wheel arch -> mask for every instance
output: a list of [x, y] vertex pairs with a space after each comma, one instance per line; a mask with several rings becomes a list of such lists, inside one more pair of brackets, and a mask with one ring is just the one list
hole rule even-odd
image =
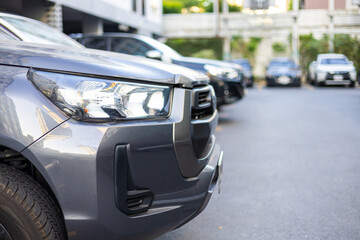
[[[14, 151], [20, 155], [17, 157], [23, 157], [24, 159], [20, 161], [25, 161], [28, 167], [25, 169], [20, 169], [24, 174], [28, 175], [33, 178], [36, 182], [40, 184], [54, 201], [59, 209], [61, 213], [61, 217], [64, 222], [65, 220], [63, 210], [60, 203], [58, 199], [56, 190], [48, 175], [47, 175], [45, 167], [41, 165], [34, 155], [29, 151], [24, 152], [27, 146], [24, 146], [20, 143], [14, 140], [0, 136], [0, 152], [6, 150]], [[11, 165], [11, 161], [6, 163], [3, 158], [0, 158], [0, 162], [5, 162], [7, 165]]]

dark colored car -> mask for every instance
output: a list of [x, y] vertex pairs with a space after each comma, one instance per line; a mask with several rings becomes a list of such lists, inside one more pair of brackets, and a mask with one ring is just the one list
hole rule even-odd
[[240, 59], [233, 59], [229, 61], [240, 65], [242, 68], [245, 80], [247, 84], [247, 87], [253, 87], [254, 82], [254, 78], [252, 70], [252, 67], [248, 59], [244, 58]]
[[8, 35], [0, 33], [0, 156], [0, 238], [9, 240], [68, 239], [88, 240], [111, 239], [153, 239], [188, 222], [204, 209], [221, 174], [222, 162], [222, 152], [215, 140], [214, 133], [218, 119], [215, 96], [207, 76], [183, 67], [132, 56], [82, 48], [42, 45], [4, 40]]
[[121, 33], [105, 33], [102, 35], [85, 35], [76, 39], [85, 46], [91, 48], [111, 51], [121, 53], [146, 57], [163, 61], [187, 67], [200, 72], [208, 74], [210, 78], [210, 83], [213, 87], [215, 91], [218, 105], [229, 104], [242, 98], [245, 94], [246, 83], [243, 78], [243, 74], [239, 65], [222, 61], [196, 58], [184, 57], [168, 46], [158, 41], [148, 37], [135, 34]]
[[301, 71], [298, 65], [294, 64], [296, 63], [290, 59], [286, 58], [273, 58], [267, 68], [266, 73], [266, 78], [267, 86], [296, 86], [300, 87], [301, 85]]

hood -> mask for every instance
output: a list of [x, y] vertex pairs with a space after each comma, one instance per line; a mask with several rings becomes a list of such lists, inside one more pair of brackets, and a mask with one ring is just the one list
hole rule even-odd
[[179, 59], [173, 59], [173, 63], [177, 64], [194, 69], [199, 71], [206, 72], [206, 70], [204, 68], [205, 65], [213, 65], [221, 67], [230, 68], [235, 68], [241, 70], [241, 66], [237, 64], [223, 61], [217, 60], [206, 59], [198, 58], [186, 57], [182, 57]]
[[208, 59], [198, 58], [187, 57], [183, 57], [181, 60], [186, 62], [190, 62], [204, 65], [208, 64], [211, 65], [215, 65], [225, 67], [240, 68], [242, 67], [238, 64], [224, 61]]
[[24, 67], [35, 68], [45, 70], [62, 71], [66, 72], [122, 78], [143, 81], [147, 81], [166, 84], [179, 85], [189, 88], [197, 85], [201, 85], [205, 84], [209, 81], [207, 76], [187, 68], [144, 58], [105, 51], [89, 49], [80, 49], [62, 46], [46, 45], [40, 45], [31, 43], [17, 42], [7, 42], [3, 41], [0, 45], [0, 64], [14, 65]]
[[331, 64], [327, 65], [320, 65], [318, 66], [318, 70], [330, 72], [336, 72], [347, 71], [351, 71], [355, 70], [355, 67], [353, 65], [347, 64]]

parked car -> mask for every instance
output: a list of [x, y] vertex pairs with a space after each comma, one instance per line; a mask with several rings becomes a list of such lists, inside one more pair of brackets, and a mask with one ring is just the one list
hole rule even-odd
[[218, 105], [229, 104], [242, 98], [245, 94], [246, 83], [243, 78], [243, 74], [239, 65], [221, 61], [197, 58], [184, 57], [168, 46], [152, 38], [135, 34], [121, 33], [105, 33], [102, 35], [84, 35], [77, 38], [80, 43], [89, 48], [105, 50], [133, 55], [141, 56], [164, 61], [183, 66], [208, 74], [210, 78], [210, 83], [214, 88], [216, 95]]
[[12, 37], [11, 33], [1, 30], [0, 36], [0, 127], [0, 230], [2, 239], [75, 239], [79, 240], [120, 239], [153, 239], [186, 223], [200, 213], [206, 206], [222, 172], [222, 150], [215, 140], [214, 133], [218, 119], [214, 92], [207, 76], [183, 67], [132, 56], [70, 46], [37, 44], [21, 42]]
[[253, 87], [254, 79], [253, 73], [252, 71], [252, 67], [248, 59], [243, 58], [241, 59], [235, 59], [229, 60], [232, 62], [238, 64], [242, 66], [243, 73], [247, 84], [247, 87]]
[[266, 71], [266, 78], [267, 86], [296, 86], [300, 87], [301, 85], [301, 71], [298, 65], [295, 64], [295, 62], [288, 58], [273, 58], [269, 64]]
[[356, 70], [352, 62], [348, 60], [346, 56], [342, 54], [320, 54], [317, 56], [317, 60], [312, 62], [309, 67], [308, 81], [312, 84], [317, 86], [324, 85], [345, 85], [350, 87], [354, 87], [356, 83], [356, 77], [357, 75]]

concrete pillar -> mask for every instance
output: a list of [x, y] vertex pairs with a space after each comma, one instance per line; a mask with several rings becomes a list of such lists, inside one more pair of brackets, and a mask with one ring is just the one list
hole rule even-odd
[[299, 53], [298, 46], [299, 48], [298, 26], [298, 22], [299, 6], [299, 2], [295, 0], [293, 2], [293, 20], [292, 39], [292, 56], [294, 61], [298, 64], [299, 64]]
[[229, 32], [229, 24], [228, 20], [229, 6], [227, 0], [222, 0], [222, 24], [222, 33], [220, 33], [224, 36], [223, 49], [223, 59], [226, 60], [230, 60], [231, 58], [231, 36]]
[[213, 0], [213, 13], [215, 17], [214, 19], [215, 21], [214, 25], [215, 27], [215, 36], [219, 36], [220, 34], [220, 17], [219, 0]]
[[229, 6], [227, 0], [222, 0], [222, 11], [224, 15], [229, 13]]
[[224, 39], [223, 46], [223, 60], [230, 60], [231, 58], [231, 36], [227, 35], [226, 35]]
[[329, 0], [329, 19], [329, 50], [330, 52], [334, 52], [334, 26], [333, 13], [335, 9], [335, 4], [334, 0]]
[[85, 33], [99, 34], [99, 35], [103, 33], [103, 20], [96, 17], [88, 15], [84, 15], [82, 23], [82, 32]]
[[49, 25], [61, 31], [63, 31], [63, 25], [62, 10], [62, 6], [58, 3], [53, 3], [46, 7], [45, 14], [43, 21]]

